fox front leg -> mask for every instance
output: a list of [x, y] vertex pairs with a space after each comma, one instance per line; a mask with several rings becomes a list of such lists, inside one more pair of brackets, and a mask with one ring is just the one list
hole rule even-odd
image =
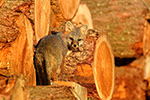
[[65, 79], [63, 75], [64, 73], [64, 67], [65, 57], [63, 57], [63, 59], [61, 63], [59, 71], [60, 71], [59, 76], [61, 81], [65, 81]]

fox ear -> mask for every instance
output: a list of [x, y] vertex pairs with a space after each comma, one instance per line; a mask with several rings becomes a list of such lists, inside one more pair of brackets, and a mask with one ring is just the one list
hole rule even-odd
[[86, 24], [84, 25], [83, 25], [80, 29], [82, 33], [86, 35], [88, 30], [88, 25]]
[[74, 29], [74, 25], [69, 21], [67, 23], [66, 21], [65, 30], [65, 31], [69, 31], [69, 32], [73, 30]]

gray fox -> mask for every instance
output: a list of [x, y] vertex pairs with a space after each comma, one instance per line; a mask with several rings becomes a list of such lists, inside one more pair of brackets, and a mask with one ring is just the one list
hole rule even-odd
[[49, 85], [52, 83], [49, 81], [54, 80], [58, 80], [58, 76], [60, 76], [62, 80], [63, 76], [63, 68], [65, 57], [68, 51], [79, 51], [79, 49], [80, 45], [84, 42], [85, 38], [85, 34], [87, 34], [88, 26], [87, 24], [84, 25], [80, 27], [75, 27], [69, 20], [65, 25], [65, 30], [64, 32], [60, 32], [56, 34], [48, 35], [41, 39], [36, 46], [36, 48], [34, 56], [34, 63], [36, 71], [37, 80], [37, 84], [44, 85]]

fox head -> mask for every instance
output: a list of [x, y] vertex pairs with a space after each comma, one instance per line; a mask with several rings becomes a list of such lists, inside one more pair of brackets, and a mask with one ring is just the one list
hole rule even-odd
[[65, 30], [64, 35], [65, 41], [67, 45], [69, 50], [74, 51], [79, 51], [79, 48], [82, 43], [83, 43], [86, 38], [85, 36], [87, 33], [88, 29], [88, 25], [86, 24], [80, 27], [76, 27], [69, 21], [68, 21], [65, 26]]

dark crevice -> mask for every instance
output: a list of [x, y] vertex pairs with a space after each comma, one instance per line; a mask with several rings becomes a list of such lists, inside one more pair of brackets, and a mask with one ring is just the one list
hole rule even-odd
[[129, 64], [135, 60], [137, 58], [123, 58], [115, 57], [115, 66], [124, 66]]
[[150, 100], [150, 89], [148, 88], [149, 84], [149, 82], [145, 80], [147, 87], [147, 88], [145, 92], [146, 96], [145, 94], [146, 100]]

